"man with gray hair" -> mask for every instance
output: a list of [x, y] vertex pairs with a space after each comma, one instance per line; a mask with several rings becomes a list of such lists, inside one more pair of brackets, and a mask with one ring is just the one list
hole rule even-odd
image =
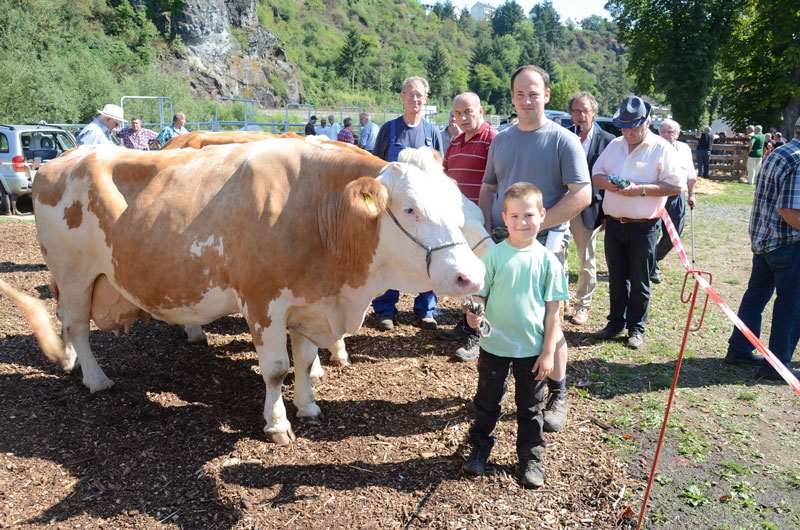
[[[665, 207], [679, 236], [682, 234], [685, 224], [685, 206], [687, 202], [692, 210], [696, 204], [694, 189], [697, 175], [694, 169], [691, 149], [686, 143], [678, 141], [680, 134], [680, 125], [675, 121], [667, 118], [659, 125], [659, 135], [670, 143], [676, 149], [677, 159], [680, 170], [684, 172], [688, 193], [688, 202], [684, 197], [683, 191], [676, 195], [668, 195]], [[651, 270], [650, 281], [655, 284], [662, 283], [658, 262], [664, 259], [673, 246], [665, 225], [662, 222], [662, 236], [656, 247], [656, 259]]]
[[[574, 324], [581, 326], [587, 324], [593, 295], [596, 285], [596, 239], [601, 227], [603, 215], [602, 210], [603, 191], [592, 184], [592, 202], [570, 221], [570, 231], [574, 240], [579, 260], [578, 284], [575, 296], [575, 311], [571, 318]], [[580, 138], [582, 148], [586, 158], [590, 174], [595, 162], [608, 144], [615, 139], [613, 135], [596, 126], [594, 121], [598, 108], [597, 100], [590, 92], [577, 92], [570, 99], [566, 107], [574, 124], [568, 128]]]
[[374, 122], [370, 120], [370, 115], [366, 112], [362, 112], [359, 117], [359, 120], [362, 128], [359, 136], [358, 143], [359, 147], [370, 152], [374, 149], [379, 127]]
[[[396, 161], [400, 152], [406, 148], [414, 148], [427, 147], [438, 150], [443, 158], [442, 139], [438, 128], [423, 118], [424, 108], [428, 96], [429, 84], [424, 78], [413, 76], [405, 79], [402, 86], [401, 97], [403, 104], [403, 115], [383, 124], [378, 133], [373, 154], [389, 162]], [[373, 309], [379, 316], [378, 329], [389, 330], [394, 327], [397, 313], [396, 304], [399, 299], [399, 291], [390, 290], [373, 300]], [[437, 299], [432, 290], [416, 296], [414, 303], [414, 313], [418, 317], [420, 326], [424, 329], [436, 329], [437, 323], [433, 317]]]
[[760, 168], [763, 156], [763, 150], [765, 138], [762, 132], [762, 126], [758, 125], [754, 127], [754, 131], [750, 139], [750, 148], [747, 160], [747, 184], [754, 184], [755, 178]]
[[332, 114], [328, 116], [328, 127], [326, 133], [330, 139], [336, 141], [338, 138], [338, 134], [342, 129], [342, 125], [335, 122], [335, 116]]

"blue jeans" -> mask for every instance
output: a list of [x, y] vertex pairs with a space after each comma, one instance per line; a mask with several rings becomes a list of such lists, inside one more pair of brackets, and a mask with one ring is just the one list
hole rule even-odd
[[[678, 235], [682, 235], [685, 224], [685, 207], [686, 203], [683, 192], [679, 194], [668, 197], [665, 205], [665, 209], [677, 231]], [[662, 261], [673, 247], [667, 231], [666, 225], [662, 222], [662, 235], [657, 244], [656, 251], [656, 261]], [[654, 270], [658, 266], [654, 265]]]
[[697, 156], [698, 172], [699, 176], [704, 178], [708, 178], [709, 169], [711, 153], [710, 150], [697, 150]]
[[656, 244], [660, 231], [661, 223], [659, 219], [654, 219], [644, 222], [622, 223], [608, 216], [606, 224], [605, 253], [609, 274], [609, 292], [610, 312], [608, 318], [610, 325], [620, 331], [627, 326], [629, 334], [635, 331], [643, 334], [647, 320], [650, 292], [650, 273], [654, 265]]
[[[765, 254], [754, 254], [750, 279], [738, 311], [738, 316], [756, 336], [760, 338], [762, 318], [762, 312], [774, 292], [778, 292], [773, 308], [772, 325], [769, 340], [769, 348], [781, 362], [789, 366], [800, 335], [800, 241], [777, 249]], [[728, 354], [733, 356], [742, 355], [753, 352], [754, 348], [738, 329], [735, 328], [729, 340]], [[761, 365], [760, 370], [772, 372], [772, 368], [765, 359]]]
[[[399, 291], [390, 289], [383, 294], [375, 298], [372, 303], [374, 311], [381, 316], [395, 318], [397, 314], [396, 304], [399, 299]], [[430, 291], [418, 294], [414, 301], [414, 312], [417, 317], [422, 318], [431, 318], [434, 314], [434, 310], [438, 300], [433, 291]]]
[[541, 462], [545, 447], [545, 441], [543, 437], [543, 422], [542, 403], [544, 399], [545, 380], [534, 380], [532, 369], [538, 357], [511, 358], [493, 355], [481, 348], [477, 364], [478, 376], [478, 387], [475, 399], [476, 411], [475, 421], [469, 430], [469, 438], [472, 445], [494, 445], [495, 438], [492, 433], [500, 416], [501, 409], [500, 402], [506, 386], [510, 364], [514, 375], [515, 385], [515, 402], [517, 409], [518, 432], [516, 446], [520, 462], [531, 460]]

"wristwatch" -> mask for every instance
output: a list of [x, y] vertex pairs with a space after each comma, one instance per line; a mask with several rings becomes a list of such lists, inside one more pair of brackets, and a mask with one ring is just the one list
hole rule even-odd
[[641, 186], [641, 191], [640, 195], [641, 197], [645, 197], [646, 195], [646, 186], [647, 185], [643, 184]]

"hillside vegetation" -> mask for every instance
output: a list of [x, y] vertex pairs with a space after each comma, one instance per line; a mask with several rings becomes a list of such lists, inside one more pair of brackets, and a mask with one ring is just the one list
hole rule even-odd
[[[583, 20], [584, 29], [580, 32], [560, 25], [551, 3], [539, 4], [533, 21], [527, 18], [521, 7], [513, 1], [502, 5], [492, 21], [478, 22], [467, 14], [456, 17], [451, 3], [439, 4], [428, 16], [417, 0], [258, 0], [258, 22], [281, 39], [288, 60], [298, 65], [305, 90], [304, 102], [323, 107], [356, 106], [375, 108], [399, 106], [398, 92], [401, 81], [408, 75], [424, 75], [431, 84], [431, 102], [447, 108], [453, 95], [469, 89], [479, 93], [491, 113], [510, 112], [508, 81], [511, 72], [522, 63], [542, 64], [553, 76], [551, 108], [563, 109], [567, 99], [576, 90], [589, 90], [598, 96], [601, 114], [610, 114], [621, 97], [631, 90], [626, 51], [616, 42], [616, 25], [596, 16]], [[183, 8], [183, 0], [89, 0], [79, 3], [68, 0], [0, 0], [0, 44], [6, 52], [0, 60], [0, 121], [11, 123], [44, 120], [51, 122], [87, 122], [105, 102], [118, 102], [122, 95], [168, 96], [194, 120], [213, 117], [213, 101], [197, 97], [189, 88], [189, 81], [169, 66], [179, 59], [183, 45], [174, 28]], [[248, 46], [244, 30], [231, 28], [244, 50]], [[229, 109], [223, 119], [242, 118]]]

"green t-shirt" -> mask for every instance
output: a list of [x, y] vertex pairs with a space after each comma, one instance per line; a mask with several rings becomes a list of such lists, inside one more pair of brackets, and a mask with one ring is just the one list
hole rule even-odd
[[752, 146], [752, 150], [750, 152], [748, 156], [755, 158], [763, 158], [763, 149], [765, 142], [765, 138], [764, 134], [754, 134], [751, 138], [750, 142]]
[[529, 249], [518, 249], [503, 241], [485, 253], [482, 260], [486, 268], [484, 287], [477, 295], [487, 297], [485, 316], [492, 326], [492, 331], [489, 336], [480, 338], [480, 347], [497, 356], [516, 358], [539, 356], [542, 351], [544, 336], [545, 302], [567, 300], [569, 296], [566, 279], [562, 268], [555, 255], [537, 242]]

